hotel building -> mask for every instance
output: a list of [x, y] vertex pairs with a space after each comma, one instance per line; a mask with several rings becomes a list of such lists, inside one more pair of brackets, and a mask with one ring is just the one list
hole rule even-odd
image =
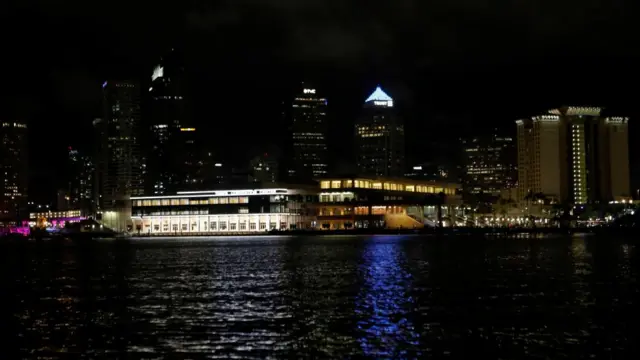
[[378, 86], [375, 91], [366, 99], [362, 110], [362, 114], [357, 120], [355, 126], [355, 140], [357, 163], [359, 173], [364, 175], [371, 176], [399, 177], [404, 175], [405, 169], [405, 141], [404, 126], [401, 120], [395, 113], [393, 99]]
[[182, 235], [266, 232], [272, 230], [307, 229], [315, 227], [315, 220], [313, 204], [318, 202], [316, 189], [288, 188], [275, 187], [262, 189], [199, 191], [178, 192], [176, 195], [132, 197], [132, 220], [134, 233], [158, 235]]
[[617, 201], [631, 199], [630, 186], [628, 144], [628, 117], [606, 117], [601, 115], [602, 109], [597, 107], [563, 107], [550, 110], [548, 114], [517, 121], [518, 135], [518, 180], [519, 184], [518, 197], [520, 201], [526, 201], [529, 194], [541, 193], [559, 202], [577, 204]]
[[[458, 184], [440, 182], [385, 178], [361, 177], [324, 179], [320, 181], [319, 203], [317, 207], [317, 221], [319, 229], [380, 228], [421, 228], [426, 225], [433, 226], [444, 216], [449, 217], [449, 221], [456, 221], [454, 208], [462, 204], [461, 199], [457, 192]], [[439, 215], [438, 208], [445, 208]]]

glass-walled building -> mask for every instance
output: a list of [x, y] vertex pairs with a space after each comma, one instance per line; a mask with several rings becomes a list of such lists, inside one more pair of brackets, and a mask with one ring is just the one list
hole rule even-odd
[[160, 235], [179, 234], [200, 234], [264, 232], [274, 230], [308, 229], [315, 226], [314, 210], [312, 204], [317, 202], [317, 192], [312, 190], [279, 188], [180, 192], [175, 195], [132, 197], [133, 227], [135, 233]]
[[[426, 225], [433, 227], [442, 215], [453, 217], [450, 221], [456, 221], [454, 214], [454, 209], [461, 204], [461, 197], [457, 195], [458, 184], [442, 182], [419, 181], [408, 179], [378, 178], [368, 178], [355, 177], [351, 178], [325, 179], [320, 181], [319, 203], [317, 207], [317, 221], [319, 229], [382, 228], [392, 229], [403, 228], [420, 228]], [[437, 214], [439, 206], [442, 214]]]

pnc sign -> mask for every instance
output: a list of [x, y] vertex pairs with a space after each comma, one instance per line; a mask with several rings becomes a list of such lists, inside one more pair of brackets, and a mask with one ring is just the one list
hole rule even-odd
[[306, 94], [315, 94], [316, 92], [316, 90], [314, 89], [303, 89], [303, 93]]

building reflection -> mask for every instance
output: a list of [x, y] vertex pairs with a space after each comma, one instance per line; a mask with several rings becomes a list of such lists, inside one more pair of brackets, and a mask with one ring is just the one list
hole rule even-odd
[[410, 317], [412, 310], [416, 305], [414, 300], [410, 295], [412, 284], [412, 276], [407, 270], [406, 256], [402, 248], [395, 242], [402, 241], [402, 237], [375, 237], [362, 252], [362, 264], [359, 270], [363, 285], [356, 301], [357, 328], [360, 346], [366, 356], [381, 357], [408, 357], [419, 356], [417, 352], [419, 336]]

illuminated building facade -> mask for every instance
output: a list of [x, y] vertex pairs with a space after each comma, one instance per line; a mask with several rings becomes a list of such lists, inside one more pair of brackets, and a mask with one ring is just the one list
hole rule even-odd
[[299, 92], [295, 97], [290, 108], [285, 110], [288, 112], [291, 137], [289, 141], [288, 164], [288, 177], [292, 180], [303, 182], [309, 181], [314, 178], [326, 176], [328, 170], [327, 125], [327, 99], [321, 96], [316, 89], [303, 83]]
[[355, 143], [358, 169], [360, 174], [372, 176], [404, 176], [405, 150], [405, 141], [404, 126], [400, 118], [395, 114], [393, 99], [378, 86], [375, 91], [366, 99], [361, 116], [357, 120], [355, 126]]
[[451, 183], [388, 178], [356, 177], [324, 179], [320, 181], [319, 203], [317, 213], [317, 228], [322, 229], [382, 228], [420, 228], [430, 224], [434, 227], [437, 220], [437, 206], [445, 206], [445, 215], [454, 215], [453, 207], [461, 204], [461, 199], [457, 192], [458, 184]]
[[68, 165], [67, 172], [69, 179], [67, 192], [68, 196], [68, 206], [71, 208], [80, 209], [84, 215], [95, 212], [94, 194], [93, 189], [94, 185], [95, 167], [92, 158], [83, 154], [77, 150], [69, 147], [68, 152]]
[[519, 198], [522, 202], [528, 199], [529, 194], [542, 194], [562, 202], [577, 204], [605, 202], [630, 199], [628, 141], [628, 117], [607, 117], [601, 115], [601, 108], [593, 107], [564, 107], [550, 110], [549, 114], [517, 121], [518, 131], [518, 164]]
[[159, 64], [155, 66], [151, 76], [151, 85], [149, 89], [149, 113], [147, 122], [150, 132], [149, 142], [145, 147], [147, 162], [145, 181], [145, 193], [159, 195], [176, 191], [196, 189], [200, 188], [202, 180], [198, 175], [200, 168], [200, 162], [196, 128], [192, 126], [186, 107], [185, 82], [184, 69], [181, 63], [179, 54], [173, 50], [162, 58]]
[[103, 94], [104, 118], [94, 120], [94, 127], [97, 136], [96, 163], [96, 179], [98, 199], [98, 207], [103, 215], [102, 219], [106, 221], [108, 216], [107, 226], [116, 230], [124, 230], [130, 213], [130, 197], [141, 194], [143, 189], [141, 157], [139, 151], [138, 134], [140, 118], [140, 95], [138, 83], [126, 81], [108, 81], [103, 84]]
[[496, 130], [491, 136], [476, 136], [462, 140], [464, 168], [463, 185], [464, 193], [473, 196], [483, 195], [495, 199], [499, 198], [503, 190], [511, 188], [515, 186], [517, 181], [516, 151], [516, 145], [513, 137], [500, 135]]
[[0, 134], [0, 221], [12, 223], [27, 217], [28, 169], [28, 147], [27, 126], [26, 122], [5, 120], [1, 122]]
[[313, 215], [314, 209], [312, 204], [317, 202], [317, 191], [311, 190], [281, 188], [258, 188], [243, 190], [188, 191], [166, 196], [145, 196], [132, 198], [134, 232], [156, 235], [247, 233], [258, 233], [273, 230], [307, 229], [312, 227], [315, 219]]

